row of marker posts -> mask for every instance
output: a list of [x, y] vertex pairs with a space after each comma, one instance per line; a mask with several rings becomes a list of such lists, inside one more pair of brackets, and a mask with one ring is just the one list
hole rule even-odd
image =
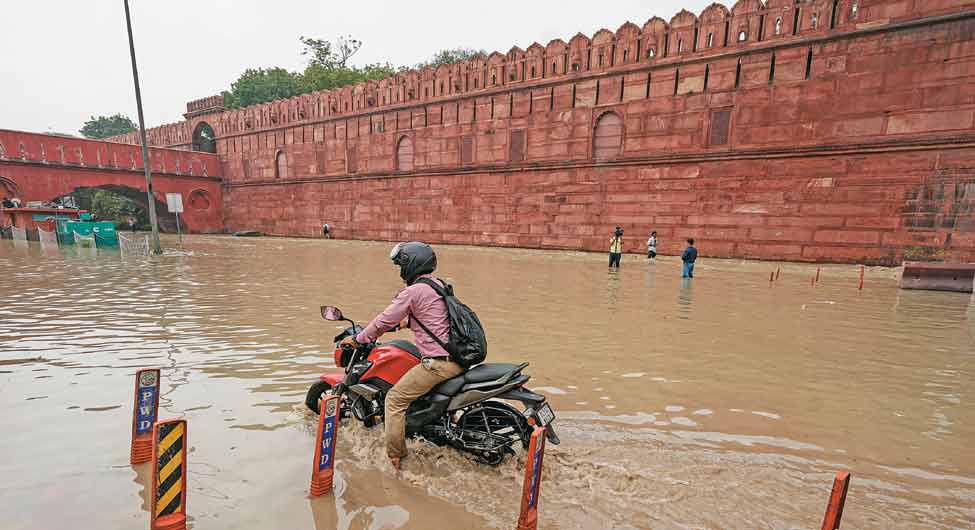
[[[858, 290], [862, 291], [864, 286], [865, 265], [860, 265], [859, 274], [859, 281]], [[779, 267], [774, 271], [770, 272], [769, 282], [770, 286], [779, 279], [781, 269]], [[810, 285], [814, 286], [820, 282], [821, 272], [821, 267], [817, 267], [816, 275], [810, 278]]]
[[186, 530], [187, 460], [187, 421], [178, 419], [174, 420], [158, 421], [158, 411], [161, 381], [160, 369], [143, 369], [136, 372], [133, 413], [130, 464], [137, 465], [152, 461], [150, 516], [150, 530]]
[[[150, 506], [150, 530], [186, 530], [187, 422], [183, 420], [157, 421], [161, 379], [159, 369], [143, 369], [136, 372], [130, 459], [132, 466], [152, 461], [152, 494]], [[313, 498], [330, 493], [333, 489], [335, 452], [340, 418], [340, 396], [329, 396], [318, 403], [320, 412], [309, 493]], [[538, 509], [547, 430], [543, 427], [535, 427], [532, 433], [528, 449], [519, 517], [516, 530], [536, 530], [538, 525]], [[839, 530], [851, 474], [842, 471], [836, 477], [821, 530]], [[771, 279], [777, 280], [778, 270]]]

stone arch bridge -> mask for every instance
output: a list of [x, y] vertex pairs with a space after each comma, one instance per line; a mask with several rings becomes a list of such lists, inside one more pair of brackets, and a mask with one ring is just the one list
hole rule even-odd
[[[147, 201], [141, 146], [0, 129], [0, 197], [19, 197], [25, 204], [30, 201], [50, 201], [84, 188], [107, 189], [127, 197], [145, 207]], [[165, 208], [165, 193], [181, 193], [185, 209], [181, 217], [186, 231], [201, 233], [219, 232], [223, 230], [221, 166], [216, 154], [152, 147], [149, 152], [153, 179], [153, 194], [156, 198], [161, 227], [167, 231], [175, 231], [175, 218]]]

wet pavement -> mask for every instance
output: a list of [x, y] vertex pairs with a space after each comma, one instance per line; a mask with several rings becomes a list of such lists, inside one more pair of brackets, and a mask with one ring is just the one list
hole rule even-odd
[[[548, 447], [540, 507], [540, 529], [755, 529], [819, 528], [835, 471], [847, 469], [854, 474], [842, 528], [975, 528], [975, 306], [970, 295], [898, 290], [896, 269], [868, 269], [864, 291], [857, 291], [858, 268], [824, 265], [819, 285], [809, 285], [816, 266], [701, 259], [691, 281], [681, 281], [679, 259], [665, 257], [650, 265], [641, 256], [625, 256], [620, 271], [606, 271], [605, 255], [440, 246], [440, 275], [453, 282], [461, 299], [476, 310], [487, 328], [491, 361], [531, 362], [529, 386], [550, 396], [563, 445]], [[321, 321], [317, 307], [329, 302], [358, 320], [380, 311], [401, 285], [387, 257], [390, 243], [194, 236], [159, 258], [121, 258], [117, 252], [50, 248], [0, 241], [0, 467], [0, 508], [4, 529], [89, 528], [144, 528], [149, 465], [129, 466], [132, 376], [141, 367], [162, 367], [161, 419], [183, 417], [189, 421], [189, 512], [191, 528], [413, 529], [512, 528], [517, 518], [524, 462], [521, 454], [495, 469], [478, 465], [455, 451], [414, 442], [403, 473], [396, 477], [384, 461], [380, 431], [346, 423], [339, 432], [337, 494], [312, 500], [307, 497], [316, 419], [301, 404], [308, 386], [330, 366], [335, 323]], [[770, 285], [769, 272], [779, 267], [780, 280]]]

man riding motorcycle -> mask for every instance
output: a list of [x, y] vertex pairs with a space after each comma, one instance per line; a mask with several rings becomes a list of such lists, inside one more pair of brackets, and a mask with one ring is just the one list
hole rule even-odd
[[[464, 373], [464, 368], [451, 360], [448, 353], [423, 327], [444, 343], [448, 342], [450, 327], [447, 307], [442, 297], [430, 286], [417, 280], [423, 278], [438, 282], [432, 275], [438, 265], [436, 255], [431, 246], [421, 242], [398, 243], [390, 253], [391, 261], [400, 267], [400, 276], [408, 286], [400, 291], [387, 308], [377, 316], [355, 337], [348, 337], [341, 342], [355, 347], [375, 341], [384, 333], [406, 327], [414, 331], [414, 340], [422, 356], [421, 363], [409, 370], [388, 393], [385, 402], [385, 431], [387, 454], [394, 468], [400, 469], [401, 461], [407, 454], [406, 443], [406, 412], [412, 402], [425, 394], [438, 384]], [[419, 330], [414, 328], [414, 324], [418, 324]]]

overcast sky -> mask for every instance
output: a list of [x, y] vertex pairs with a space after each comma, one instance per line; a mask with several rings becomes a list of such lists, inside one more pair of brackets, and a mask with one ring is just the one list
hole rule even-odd
[[[544, 45], [553, 38], [570, 39], [577, 31], [590, 35], [602, 27], [615, 31], [626, 20], [641, 25], [654, 14], [668, 20], [683, 7], [699, 14], [712, 0], [601, 0], [594, 2], [547, 0], [494, 0], [483, 2], [378, 0], [340, 2], [317, 0], [130, 0], [147, 123], [147, 127], [181, 120], [187, 101], [220, 93], [247, 68], [277, 66], [300, 71], [305, 65], [298, 37], [302, 35], [331, 39], [348, 33], [365, 43], [353, 60], [357, 64], [388, 61], [395, 65], [414, 64], [430, 57], [436, 50], [461, 46], [506, 52], [515, 44], [526, 49], [534, 40]], [[75, 134], [88, 116], [124, 113], [136, 120], [136, 114], [122, 0], [0, 0], [0, 128]]]

